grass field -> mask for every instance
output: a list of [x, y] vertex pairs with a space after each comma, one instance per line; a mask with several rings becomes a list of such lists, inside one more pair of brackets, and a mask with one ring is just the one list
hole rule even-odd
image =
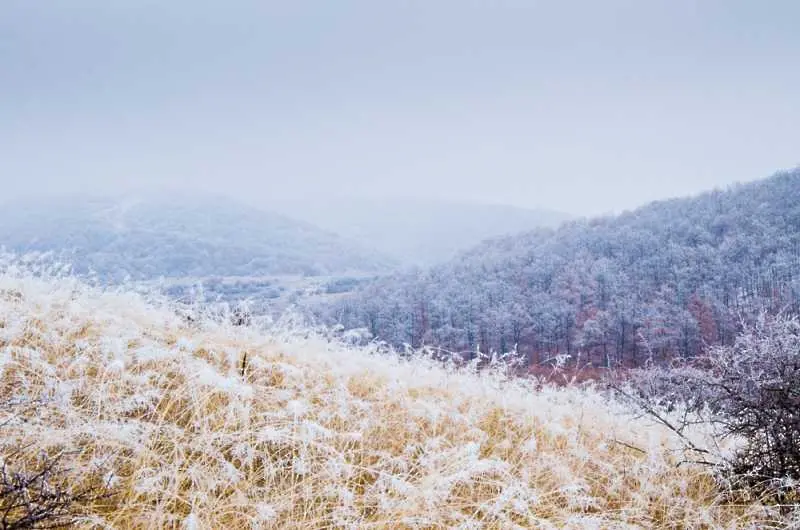
[[[707, 465], [678, 464], [687, 458], [670, 432], [592, 387], [538, 388], [529, 381], [504, 379], [500, 373], [447, 369], [423, 359], [407, 360], [366, 349], [352, 349], [314, 335], [290, 331], [237, 328], [210, 321], [188, 328], [164, 302], [148, 302], [131, 293], [92, 290], [69, 278], [42, 280], [15, 274], [0, 276], [0, 426], [0, 456], [24, 446], [33, 468], [38, 454], [62, 454], [64, 483], [73, 488], [108, 488], [112, 496], [81, 505], [80, 528], [197, 528], [220, 529], [271, 528], [498, 528], [768, 528], [786, 525], [771, 508], [723, 496]], [[715, 440], [702, 424], [689, 434], [700, 443], [727, 451], [733, 441]]]

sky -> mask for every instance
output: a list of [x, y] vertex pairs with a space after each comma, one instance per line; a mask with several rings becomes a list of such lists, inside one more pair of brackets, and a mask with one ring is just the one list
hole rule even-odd
[[603, 0], [484, 0], [304, 1], [102, 0], [0, 1], [0, 182], [4, 195], [71, 192], [107, 193], [156, 187], [225, 193], [258, 204], [282, 197], [413, 197], [540, 207], [582, 215], [621, 211], [661, 198], [684, 195], [762, 177], [800, 164], [800, 3], [795, 0]]

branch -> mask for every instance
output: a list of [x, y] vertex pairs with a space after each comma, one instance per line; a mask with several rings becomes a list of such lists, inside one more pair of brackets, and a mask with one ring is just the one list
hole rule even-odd
[[633, 450], [637, 451], [643, 454], [647, 454], [647, 452], [646, 451], [642, 449], [622, 441], [615, 439], [611, 439], [612, 442], [630, 449]]
[[654, 418], [660, 423], [679, 436], [689, 450], [693, 451], [700, 454], [712, 454], [709, 450], [699, 447], [686, 436], [682, 431], [683, 427], [679, 428], [674, 425], [651, 406], [647, 403], [640, 400], [626, 392], [616, 385], [610, 387], [624, 397], [638, 404], [641, 409], [647, 414]]

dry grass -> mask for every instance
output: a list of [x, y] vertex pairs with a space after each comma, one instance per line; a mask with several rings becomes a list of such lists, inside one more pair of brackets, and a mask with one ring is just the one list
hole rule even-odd
[[[115, 496], [86, 506], [80, 525], [87, 528], [498, 528], [765, 528], [779, 525], [773, 512], [756, 504], [726, 505], [706, 467], [676, 466], [684, 457], [669, 433], [593, 389], [545, 387], [535, 392], [530, 382], [505, 380], [499, 375], [447, 370], [425, 360], [406, 361], [295, 334], [233, 328], [208, 322], [199, 329], [186, 327], [168, 308], [149, 305], [132, 294], [101, 293], [68, 280], [47, 281], [9, 276], [0, 277], [0, 401], [23, 398], [44, 401], [41, 407], [16, 413], [4, 409], [0, 451], [27, 443], [51, 453], [64, 452], [73, 487], [85, 487], [88, 480], [109, 483]], [[699, 428], [693, 435], [699, 440], [709, 436]]]

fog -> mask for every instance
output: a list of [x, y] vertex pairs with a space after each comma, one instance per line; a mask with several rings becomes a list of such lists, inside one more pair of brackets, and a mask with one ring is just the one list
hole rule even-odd
[[797, 125], [800, 121], [800, 38], [796, 29], [800, 4], [791, 0], [769, 2], [706, 0], [543, 2], [525, 1], [341, 2], [54, 1], [4, 0], [0, 6], [0, 177], [4, 196], [68, 192], [106, 193], [153, 187], [222, 193], [263, 205], [279, 197], [406, 197], [503, 204], [589, 214], [623, 210], [659, 198], [688, 194], [738, 181], [753, 180], [799, 163]]

